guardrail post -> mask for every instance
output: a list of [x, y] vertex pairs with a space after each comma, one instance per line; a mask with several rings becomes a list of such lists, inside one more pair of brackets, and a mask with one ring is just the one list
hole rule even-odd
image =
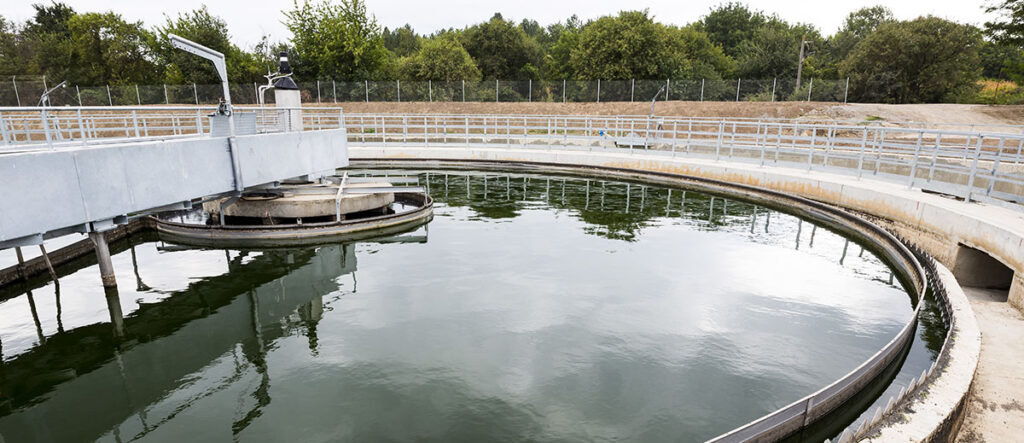
[[676, 148], [678, 133], [678, 129], [677, 127], [678, 123], [677, 121], [673, 121], [673, 129], [672, 146], [671, 144], [673, 158], [676, 154]]
[[808, 171], [812, 170], [813, 166], [813, 157], [816, 140], [816, 135], [817, 131], [815, 126], [811, 125], [811, 139], [808, 146]]
[[720, 158], [720, 152], [723, 139], [724, 131], [724, 119], [721, 119], [718, 130], [718, 135], [716, 143], [716, 151], [715, 159], [717, 162]]
[[967, 189], [964, 193], [964, 202], [969, 203], [971, 202], [971, 192], [974, 188], [974, 178], [978, 173], [978, 162], [981, 158], [981, 149], [982, 141], [985, 138], [980, 134], [978, 134], [978, 142], [974, 151], [974, 162], [971, 166], [971, 174], [967, 181]]
[[108, 97], [108, 104], [111, 106], [113, 106], [112, 102], [112, 98], [110, 90], [109, 85], [106, 85], [106, 89]]
[[914, 155], [909, 176], [908, 185], [908, 189], [913, 187], [915, 181], [917, 168], [920, 156], [920, 152], [922, 147], [923, 131], [918, 131], [918, 136], [916, 142]]
[[1000, 163], [1001, 154], [1003, 150], [1005, 143], [1005, 136], [1001, 136], [1000, 139], [993, 163], [993, 167], [992, 168], [989, 179], [989, 184], [986, 191], [986, 196], [990, 195], [994, 188], [997, 177], [998, 170]]
[[3, 117], [3, 113], [0, 111], [0, 136], [5, 144], [12, 144], [12, 141], [9, 139], [6, 124]]
[[[858, 165], [858, 179], [862, 178], [863, 168], [863, 164], [865, 155], [866, 147], [867, 133], [868, 129], [864, 127], [862, 134], [862, 138], [859, 156]], [[877, 135], [877, 129], [876, 132]]]

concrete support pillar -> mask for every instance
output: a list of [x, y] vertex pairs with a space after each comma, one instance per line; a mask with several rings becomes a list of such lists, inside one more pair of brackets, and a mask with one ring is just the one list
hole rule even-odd
[[119, 298], [119, 294], [116, 286], [104, 287], [107, 306], [115, 336], [119, 338], [125, 336], [124, 327], [124, 321]]
[[105, 288], [116, 288], [116, 282], [110, 254], [106, 239], [102, 232], [90, 232], [89, 237], [93, 242], [95, 246], [95, 250], [101, 274], [102, 281]]
[[1008, 295], [1008, 302], [1020, 312], [1024, 312], [1024, 273], [1018, 271], [1014, 276]]

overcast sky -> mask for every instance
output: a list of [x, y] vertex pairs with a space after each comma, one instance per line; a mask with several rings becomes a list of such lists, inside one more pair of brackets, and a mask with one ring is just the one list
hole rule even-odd
[[[506, 19], [520, 20], [524, 18], [535, 19], [543, 25], [563, 20], [575, 13], [584, 20], [614, 13], [620, 10], [649, 8], [657, 21], [681, 25], [697, 20], [721, 0], [641, 0], [637, 1], [589, 0], [521, 0], [493, 2], [474, 0], [367, 0], [368, 10], [377, 18], [379, 25], [394, 28], [409, 22], [417, 32], [426, 33], [450, 27], [460, 27], [486, 20], [495, 12], [501, 12]], [[225, 19], [235, 42], [248, 47], [267, 33], [275, 40], [286, 40], [290, 35], [282, 23], [281, 10], [291, 8], [294, 0], [178, 0], [165, 2], [149, 0], [63, 0], [78, 11], [101, 11], [112, 10], [131, 20], [142, 20], [149, 26], [163, 23], [165, 15], [175, 16], [179, 13], [198, 8], [206, 4], [212, 13]], [[860, 7], [886, 3], [900, 20], [928, 14], [979, 25], [989, 18], [983, 11], [984, 0], [851, 0], [839, 1], [777, 0], [749, 0], [748, 4], [757, 9], [776, 14], [791, 22], [807, 22], [816, 26], [826, 35], [833, 33], [848, 13]], [[33, 11], [31, 4], [50, 0], [4, 0], [5, 5], [0, 12], [7, 18], [22, 21], [30, 17]]]

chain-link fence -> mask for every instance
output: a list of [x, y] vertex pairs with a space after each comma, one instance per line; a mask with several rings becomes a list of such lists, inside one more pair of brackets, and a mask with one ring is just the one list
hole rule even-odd
[[[849, 94], [849, 80], [807, 79], [797, 87], [795, 79], [667, 79], [662, 80], [511, 80], [449, 81], [337, 81], [327, 80], [298, 82], [304, 103], [383, 102], [626, 102], [649, 102], [657, 95], [658, 100], [697, 101], [809, 101], [847, 102]], [[174, 104], [204, 105], [217, 103], [223, 94], [220, 84], [197, 84], [167, 85], [113, 85], [93, 86], [69, 85], [54, 90], [48, 95], [52, 106], [104, 106]], [[48, 86], [45, 80], [21, 80], [15, 77], [0, 83], [0, 106], [37, 106]], [[259, 104], [259, 84], [231, 83], [230, 88], [232, 102], [236, 104]], [[264, 103], [274, 103], [273, 93], [264, 92]]]

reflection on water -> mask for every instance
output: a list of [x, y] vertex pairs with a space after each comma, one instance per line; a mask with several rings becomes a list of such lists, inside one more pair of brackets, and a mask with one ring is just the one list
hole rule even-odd
[[[875, 254], [823, 227], [751, 204], [692, 191], [575, 178], [434, 171], [420, 175], [437, 201], [434, 220], [427, 228], [378, 241], [256, 251], [190, 249], [161, 243], [150, 235], [111, 245], [117, 273], [120, 291], [103, 292], [95, 266], [86, 262], [61, 271], [61, 285], [31, 283], [1, 302], [0, 434], [6, 441], [155, 440], [428, 440], [705, 440], [810, 393], [858, 365], [895, 335], [912, 311], [911, 300]], [[907, 363], [929, 361], [941, 340], [911, 350]]]

